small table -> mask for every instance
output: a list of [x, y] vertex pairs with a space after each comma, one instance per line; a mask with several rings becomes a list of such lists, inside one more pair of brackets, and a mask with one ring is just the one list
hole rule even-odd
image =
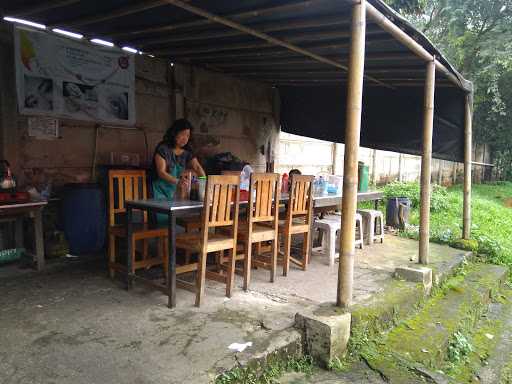
[[[127, 246], [127, 288], [131, 287], [134, 278], [146, 280], [130, 274], [131, 266], [132, 242], [130, 241], [133, 231], [133, 209], [148, 211], [150, 213], [160, 213], [168, 215], [168, 234], [169, 238], [168, 245], [168, 278], [166, 286], [151, 284], [168, 295], [168, 306], [173, 309], [176, 304], [176, 239], [176, 218], [199, 213], [202, 211], [204, 205], [202, 201], [182, 200], [169, 202], [165, 200], [149, 199], [143, 200], [125, 201], [126, 210]], [[337, 207], [341, 206], [342, 198], [341, 194], [337, 195], [314, 196], [314, 210]], [[376, 205], [383, 197], [383, 192], [365, 192], [363, 193], [358, 193], [358, 201], [376, 201]], [[285, 202], [289, 199], [288, 194], [282, 193], [280, 201]], [[240, 201], [241, 206], [247, 205], [247, 201]]]
[[46, 201], [36, 201], [32, 202], [16, 204], [0, 205], [0, 221], [15, 221], [15, 240], [17, 248], [23, 248], [23, 217], [28, 216], [34, 220], [35, 248], [35, 253], [34, 258], [36, 262], [36, 267], [39, 272], [45, 267], [44, 251], [44, 241], [42, 217], [42, 212], [47, 203]]

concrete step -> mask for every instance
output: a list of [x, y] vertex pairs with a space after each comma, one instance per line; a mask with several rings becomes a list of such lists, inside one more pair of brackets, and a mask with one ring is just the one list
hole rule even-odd
[[[471, 337], [474, 351], [470, 360], [471, 368], [476, 367], [478, 368], [471, 371], [471, 379], [476, 378], [481, 384], [487, 384], [512, 383], [512, 289], [507, 287], [499, 296], [496, 302], [491, 303], [488, 311], [475, 328], [477, 332]], [[461, 375], [461, 381], [470, 375]]]
[[[352, 316], [352, 334], [363, 334], [370, 339], [396, 326], [398, 322], [413, 316], [425, 303], [429, 297], [429, 291], [421, 284], [408, 281], [394, 280], [377, 294], [373, 295], [364, 301], [353, 306], [350, 311]], [[438, 287], [448, 279], [458, 272], [473, 256], [470, 252], [461, 254], [440, 265], [432, 265], [432, 275], [434, 287]]]
[[438, 371], [446, 371], [449, 359], [454, 360], [449, 355], [449, 346], [457, 331], [466, 336], [471, 331], [482, 315], [491, 301], [491, 297], [499, 292], [507, 276], [508, 271], [505, 267], [481, 264], [468, 265], [465, 272], [447, 281], [444, 289], [433, 296], [416, 315], [400, 323], [375, 344], [362, 350], [361, 355], [371, 368], [379, 372], [391, 383], [441, 382], [450, 383], [456, 381]]

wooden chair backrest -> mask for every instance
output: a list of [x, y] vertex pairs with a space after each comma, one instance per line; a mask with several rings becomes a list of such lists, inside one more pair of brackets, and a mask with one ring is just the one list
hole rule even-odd
[[279, 183], [280, 179], [280, 175], [275, 173], [253, 173], [251, 175], [249, 193], [249, 203], [247, 219], [250, 224], [256, 222], [267, 222], [275, 220], [277, 226], [278, 222], [280, 191], [280, 187]]
[[[240, 193], [239, 182], [240, 184], [240, 176], [230, 175], [214, 175], [208, 176], [205, 194], [205, 202], [203, 210], [203, 230], [207, 230], [212, 227], [227, 226], [238, 226], [238, 216]], [[236, 228], [234, 228], [236, 233]]]
[[[146, 174], [145, 170], [109, 170], [108, 174], [109, 180], [109, 225], [112, 226], [116, 224], [116, 215], [126, 213], [125, 202], [127, 200], [147, 199]], [[147, 213], [144, 211], [143, 218], [143, 222], [147, 223]]]
[[313, 188], [314, 176], [300, 175], [292, 175], [290, 188], [287, 219], [293, 219], [293, 216], [306, 216], [306, 223], [310, 223], [313, 206]]
[[232, 170], [225, 170], [221, 171], [221, 174], [224, 175], [236, 175], [240, 176], [241, 174], [241, 169], [240, 171]]

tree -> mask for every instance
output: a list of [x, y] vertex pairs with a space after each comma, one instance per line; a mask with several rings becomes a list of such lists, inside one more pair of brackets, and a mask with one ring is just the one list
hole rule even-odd
[[512, 178], [512, 87], [512, 0], [387, 0], [389, 4], [399, 11], [428, 36], [462, 74], [474, 83], [475, 91], [474, 116], [474, 142], [490, 144], [497, 164], [508, 179]]

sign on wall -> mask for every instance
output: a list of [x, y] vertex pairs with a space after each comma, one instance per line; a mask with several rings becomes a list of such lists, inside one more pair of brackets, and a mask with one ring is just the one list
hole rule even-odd
[[100, 47], [82, 42], [56, 36], [45, 32], [15, 28], [15, 58], [17, 95], [20, 114], [38, 115], [129, 125], [135, 125], [135, 83], [134, 56], [119, 50]]

